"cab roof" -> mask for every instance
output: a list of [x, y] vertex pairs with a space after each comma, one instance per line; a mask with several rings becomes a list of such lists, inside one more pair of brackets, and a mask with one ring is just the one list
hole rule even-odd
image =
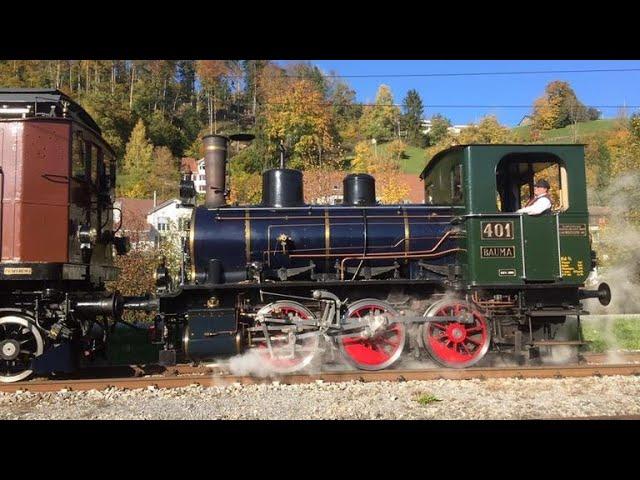
[[562, 144], [558, 143], [548, 144], [542, 144], [538, 143], [532, 144], [516, 144], [506, 143], [496, 144], [476, 143], [474, 144], [463, 144], [457, 145], [444, 149], [433, 156], [427, 163], [420, 175], [420, 179], [424, 179], [431, 168], [443, 157], [451, 153], [463, 150], [468, 147], [513, 147], [514, 153], [530, 150], [531, 151], [539, 151], [541, 148], [547, 150], [552, 150], [556, 147], [583, 147], [586, 145], [580, 143]]

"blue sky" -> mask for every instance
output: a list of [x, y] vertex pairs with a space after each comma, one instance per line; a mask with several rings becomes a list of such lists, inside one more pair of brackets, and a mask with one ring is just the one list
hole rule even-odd
[[[640, 105], [640, 71], [634, 72], [613, 72], [483, 76], [386, 78], [349, 78], [345, 79], [356, 92], [358, 101], [373, 102], [377, 88], [383, 82], [391, 87], [396, 103], [401, 103], [407, 91], [413, 88], [419, 92], [426, 107], [425, 114], [428, 118], [435, 113], [441, 113], [457, 124], [475, 122], [485, 114], [495, 114], [503, 124], [515, 126], [530, 109], [480, 108], [429, 108], [429, 105], [530, 105], [542, 94], [547, 83], [554, 80], [561, 80], [569, 82], [582, 102], [589, 105]], [[514, 71], [640, 68], [640, 61], [596, 60], [564, 61], [560, 60], [529, 60], [519, 61], [511, 60], [469, 61], [451, 60], [416, 61], [400, 60], [309, 60], [325, 73], [332, 71], [339, 75], [443, 73], [494, 72]], [[602, 109], [603, 118], [616, 117], [617, 109]]]

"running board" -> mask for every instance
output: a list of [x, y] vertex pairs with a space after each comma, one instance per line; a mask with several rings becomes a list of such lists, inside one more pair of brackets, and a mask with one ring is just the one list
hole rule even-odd
[[583, 310], [569, 309], [560, 309], [556, 310], [536, 310], [527, 312], [526, 315], [533, 317], [555, 317], [559, 316], [582, 315], [588, 314], [588, 312]]
[[528, 345], [539, 346], [558, 346], [562, 345], [567, 346], [575, 346], [588, 345], [592, 341], [560, 341], [544, 340], [525, 343]]

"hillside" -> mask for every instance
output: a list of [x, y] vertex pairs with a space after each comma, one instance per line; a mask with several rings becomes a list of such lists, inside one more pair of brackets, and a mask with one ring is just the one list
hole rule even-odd
[[[427, 162], [426, 155], [426, 150], [422, 148], [411, 146], [407, 146], [405, 150], [405, 155], [401, 160], [401, 168], [404, 173], [416, 174], [420, 174], [424, 168]], [[387, 144], [382, 144], [377, 147], [384, 151]]]
[[[613, 129], [615, 127], [616, 119], [601, 119], [593, 121], [577, 123], [574, 137], [574, 126], [572, 125], [559, 129], [555, 129], [542, 132], [542, 139], [551, 143], [573, 143], [576, 138], [578, 142], [582, 136]], [[519, 136], [524, 141], [530, 141], [531, 126], [513, 127], [512, 132]]]
[[[611, 130], [615, 127], [617, 119], [602, 119], [588, 122], [578, 123], [574, 135], [574, 126], [570, 126], [559, 129], [555, 129], [542, 132], [542, 142], [555, 143], [569, 143], [580, 142], [585, 136], [600, 132], [605, 132]], [[401, 167], [403, 172], [409, 174], [420, 174], [427, 163], [426, 153], [426, 149], [410, 146], [405, 149], [405, 156], [401, 161]], [[521, 126], [510, 130], [517, 135], [518, 143], [526, 143], [532, 141], [530, 136], [531, 126]], [[377, 147], [383, 150], [386, 148], [386, 144], [381, 144]]]

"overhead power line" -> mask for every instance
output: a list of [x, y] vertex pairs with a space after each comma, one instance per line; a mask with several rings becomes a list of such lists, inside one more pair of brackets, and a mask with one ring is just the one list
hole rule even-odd
[[[500, 108], [521, 109], [525, 108], [529, 109], [533, 108], [533, 105], [493, 105], [471, 104], [431, 104], [425, 103], [423, 107], [428, 109], [439, 108], [494, 108], [498, 109]], [[317, 103], [308, 103], [309, 106], [330, 106], [353, 107], [359, 106], [368, 107], [404, 107], [404, 104], [388, 104], [356, 103], [349, 103], [315, 102]], [[623, 108], [629, 109], [640, 108], [640, 105], [583, 105], [587, 108], [600, 108], [604, 109]], [[276, 106], [293, 105], [295, 102], [261, 102], [256, 106]], [[240, 103], [247, 104], [245, 101]]]
[[[613, 68], [607, 69], [580, 69], [558, 70], [508, 71], [472, 72], [423, 73], [371, 74], [354, 74], [350, 75], [334, 74], [322, 74], [326, 78], [418, 78], [441, 77], [456, 77], [489, 76], [512, 75], [528, 75], [582, 73], [617, 73], [640, 72], [640, 68], [621, 68], [617, 69]], [[285, 74], [281, 75], [288, 78], [309, 78], [308, 75]], [[243, 78], [245, 75], [228, 75], [229, 78]]]
[[325, 75], [326, 77], [343, 78], [365, 78], [392, 77], [396, 78], [409, 77], [446, 77], [469, 76], [486, 76], [509, 75], [525, 75], [548, 74], [583, 73], [599, 73], [622, 72], [640, 72], [640, 68], [626, 68], [622, 69], [599, 69], [567, 70], [548, 70], [526, 71], [483, 72], [463, 72], [441, 73], [425, 73], [393, 74], [371, 74], [349, 75]]

